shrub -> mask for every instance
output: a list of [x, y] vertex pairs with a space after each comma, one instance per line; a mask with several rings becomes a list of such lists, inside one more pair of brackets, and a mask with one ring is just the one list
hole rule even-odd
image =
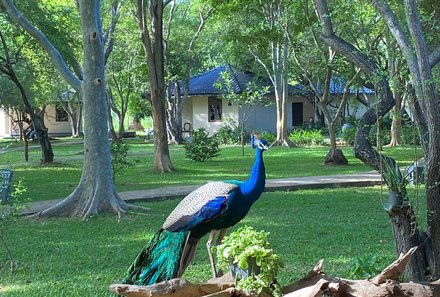
[[296, 145], [313, 146], [323, 145], [324, 143], [324, 137], [321, 131], [319, 130], [298, 130], [294, 129], [290, 134], [290, 138]]
[[371, 278], [377, 275], [381, 272], [381, 259], [377, 255], [371, 254], [360, 256], [352, 260], [350, 267], [347, 273], [347, 277], [353, 279], [366, 279]]
[[263, 131], [260, 136], [262, 140], [263, 139], [267, 141], [267, 143], [271, 144], [271, 143], [275, 142], [276, 138], [276, 135], [273, 133], [265, 131]]
[[218, 141], [219, 143], [224, 144], [240, 144], [241, 140], [241, 128], [236, 125], [235, 122], [231, 122], [221, 127], [215, 135], [215, 137]]
[[402, 126], [401, 135], [401, 141], [403, 145], [420, 145], [420, 137], [416, 127], [413, 125], [409, 124], [405, 124]]
[[197, 162], [202, 162], [213, 158], [219, 155], [220, 150], [219, 147], [219, 142], [215, 136], [210, 137], [208, 133], [202, 128], [201, 128], [193, 132], [192, 137], [184, 143], [184, 147], [186, 152], [185, 156], [188, 158]]
[[127, 157], [129, 149], [129, 145], [125, 143], [121, 140], [118, 141], [112, 141], [110, 145], [110, 148], [112, 160], [112, 169], [113, 179], [115, 179], [116, 174], [121, 174], [124, 170], [133, 166], [135, 165], [131, 162], [127, 160]]
[[216, 252], [220, 268], [226, 271], [231, 262], [235, 263], [242, 269], [247, 269], [249, 264], [249, 259], [254, 259], [256, 264], [260, 268], [260, 273], [256, 275], [252, 274], [238, 282], [238, 287], [248, 292], [255, 292], [259, 293], [264, 287], [268, 287], [270, 283], [274, 281], [276, 276], [283, 265], [278, 255], [272, 249], [268, 239], [269, 232], [257, 231], [249, 226], [244, 226], [225, 237], [221, 245], [217, 247]]
[[356, 132], [356, 127], [349, 127], [351, 128], [344, 129], [341, 133], [341, 137], [346, 143], [350, 145], [354, 145]]

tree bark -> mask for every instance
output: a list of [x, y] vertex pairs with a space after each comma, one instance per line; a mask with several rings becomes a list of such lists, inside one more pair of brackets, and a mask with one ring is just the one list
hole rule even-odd
[[[383, 76], [378, 78], [375, 84], [375, 90], [378, 101], [375, 106], [367, 110], [360, 120], [355, 140], [355, 155], [367, 165], [381, 173], [388, 170], [383, 166], [384, 162], [394, 165], [395, 161], [391, 158], [382, 156], [373, 148], [368, 136], [372, 126], [392, 108], [395, 104], [394, 98], [391, 91], [388, 80]], [[322, 27], [321, 38], [330, 46], [342, 54], [352, 62], [356, 64], [370, 77], [376, 77], [380, 72], [377, 64], [372, 61], [351, 44], [335, 35], [329, 11], [325, 0], [313, 0], [318, 15], [323, 25]], [[398, 251], [407, 250], [415, 244], [419, 244], [421, 241], [413, 213], [410, 208], [406, 209], [403, 205], [398, 211], [389, 212], [396, 241], [396, 247]], [[408, 279], [415, 280], [425, 280], [424, 274], [427, 269], [425, 259], [431, 255], [424, 254], [425, 250], [419, 250], [414, 256], [405, 274]]]
[[[156, 170], [160, 172], [172, 172], [174, 169], [171, 162], [168, 144], [166, 125], [166, 119], [164, 67], [163, 28], [163, 16], [164, 4], [162, 0], [150, 0], [148, 9], [146, 0], [136, 0], [137, 11], [136, 12], [138, 25], [140, 30], [141, 38], [148, 67], [148, 72], [152, 110], [154, 141], [154, 164]], [[148, 11], [151, 25], [150, 30], [147, 18]]]

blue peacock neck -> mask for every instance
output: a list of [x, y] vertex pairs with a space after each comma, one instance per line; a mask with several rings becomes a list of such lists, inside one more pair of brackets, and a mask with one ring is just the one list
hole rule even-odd
[[264, 190], [265, 184], [265, 169], [263, 159], [263, 151], [257, 148], [256, 151], [256, 155], [254, 163], [250, 173], [250, 177], [242, 184], [241, 189], [242, 194], [251, 200], [252, 202], [258, 199]]

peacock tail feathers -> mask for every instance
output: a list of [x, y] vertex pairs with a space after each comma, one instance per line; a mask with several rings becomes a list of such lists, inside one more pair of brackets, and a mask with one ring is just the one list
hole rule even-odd
[[123, 282], [127, 284], [144, 285], [149, 285], [176, 277], [179, 269], [181, 254], [185, 244], [189, 232], [170, 232], [160, 229], [153, 237], [148, 244], [144, 247], [128, 270], [127, 275]]

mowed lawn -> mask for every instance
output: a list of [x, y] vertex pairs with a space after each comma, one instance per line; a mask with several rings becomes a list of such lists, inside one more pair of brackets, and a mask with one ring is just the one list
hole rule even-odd
[[[185, 158], [185, 152], [182, 146], [170, 146], [171, 159], [176, 171], [171, 174], [154, 172], [153, 167], [153, 146], [142, 139], [135, 139], [127, 141], [130, 145], [129, 160], [135, 165], [116, 177], [116, 187], [118, 191], [125, 191], [156, 188], [186, 184], [202, 184], [209, 180], [243, 179], [247, 178], [253, 162], [255, 152], [249, 146], [245, 146], [245, 155], [242, 156], [241, 146], [222, 146], [220, 156], [206, 162], [198, 163]], [[24, 162], [22, 149], [19, 144], [14, 144], [5, 151], [0, 153], [0, 169], [9, 168], [14, 170], [14, 181], [22, 180], [28, 191], [23, 198], [32, 201], [63, 198], [70, 194], [78, 183], [81, 175], [83, 156], [83, 145], [80, 141], [68, 139], [53, 142], [55, 164], [43, 166], [39, 163], [41, 153], [38, 145], [33, 145], [30, 151], [30, 158], [29, 162]], [[340, 174], [371, 171], [371, 169], [355, 158], [351, 147], [343, 147], [343, 151], [349, 162], [349, 166], [324, 166], [324, 157], [328, 151], [328, 147], [294, 148], [273, 147], [265, 155], [266, 174], [268, 179], [286, 177]], [[414, 152], [414, 148], [410, 147], [387, 148], [384, 153], [389, 154], [397, 159], [401, 165], [407, 165], [421, 156], [420, 151]], [[6, 146], [7, 142], [0, 142], [0, 147]]]
[[[7, 267], [2, 267], [0, 284], [3, 296], [111, 296], [108, 290], [108, 285], [120, 281], [129, 265], [145, 243], [162, 224], [166, 217], [179, 200], [164, 201], [140, 204], [152, 208], [148, 214], [129, 214], [120, 222], [112, 215], [97, 216], [85, 221], [74, 219], [61, 219], [39, 220], [20, 219], [17, 225], [12, 226], [7, 236], [18, 266], [17, 273], [11, 274], [7, 271]], [[333, 275], [348, 276], [351, 264], [358, 259], [377, 257], [377, 262], [368, 265], [383, 268], [394, 259], [394, 243], [390, 224], [388, 218], [381, 205], [380, 187], [356, 188], [309, 190], [265, 193], [255, 204], [246, 218], [233, 229], [247, 224], [258, 230], [265, 230], [270, 232], [269, 240], [286, 265], [277, 280], [282, 284], [301, 278], [321, 259], [325, 259], [324, 271]], [[204, 243], [206, 236], [200, 245], [194, 262], [185, 273], [184, 278], [194, 282], [201, 282], [210, 278], [210, 267]]]
[[[149, 213], [128, 213], [119, 223], [115, 216], [109, 214], [96, 216], [84, 221], [75, 218], [35, 220], [20, 218], [17, 223], [10, 226], [6, 236], [17, 264], [17, 270], [13, 275], [9, 271], [5, 253], [0, 253], [0, 296], [111, 296], [107, 286], [122, 279], [126, 270], [145, 243], [162, 224], [166, 217], [180, 200], [179, 199], [139, 204], [151, 208]], [[324, 272], [347, 278], [353, 270], [352, 265], [362, 259], [367, 269], [382, 269], [396, 257], [390, 221], [382, 205], [386, 189], [379, 187], [292, 191], [265, 193], [255, 204], [246, 218], [233, 229], [246, 225], [270, 232], [269, 240], [286, 265], [277, 280], [283, 285], [303, 277], [320, 259], [325, 258]], [[246, 146], [244, 157], [240, 147], [222, 147], [221, 156], [205, 163], [196, 163], [185, 158], [183, 147], [171, 146], [171, 155], [176, 171], [171, 174], [163, 174], [152, 171], [153, 146], [140, 140], [131, 140], [130, 159], [136, 165], [116, 178], [117, 190], [122, 191], [155, 188], [164, 186], [188, 184], [201, 184], [208, 180], [237, 179], [247, 179], [255, 152]], [[40, 153], [38, 147], [31, 150], [31, 160], [26, 163], [18, 145], [14, 144], [0, 154], [1, 168], [12, 168], [15, 172], [14, 181], [22, 180], [28, 191], [24, 198], [32, 201], [66, 197], [78, 183], [82, 166], [82, 144], [75, 141], [69, 143], [54, 141], [55, 164], [41, 167], [38, 162]], [[328, 148], [273, 148], [264, 154], [268, 178], [337, 174], [369, 171], [370, 169], [354, 158], [351, 147], [343, 149], [350, 164], [346, 166], [324, 166], [323, 161]], [[210, 278], [210, 267], [203, 241], [199, 247], [195, 260], [183, 277], [194, 282], [201, 282]], [[412, 148], [386, 149], [385, 153], [394, 156], [401, 165], [407, 165], [421, 155]], [[423, 195], [419, 194], [420, 203], [415, 206], [423, 205]], [[425, 213], [422, 206], [418, 213]]]

